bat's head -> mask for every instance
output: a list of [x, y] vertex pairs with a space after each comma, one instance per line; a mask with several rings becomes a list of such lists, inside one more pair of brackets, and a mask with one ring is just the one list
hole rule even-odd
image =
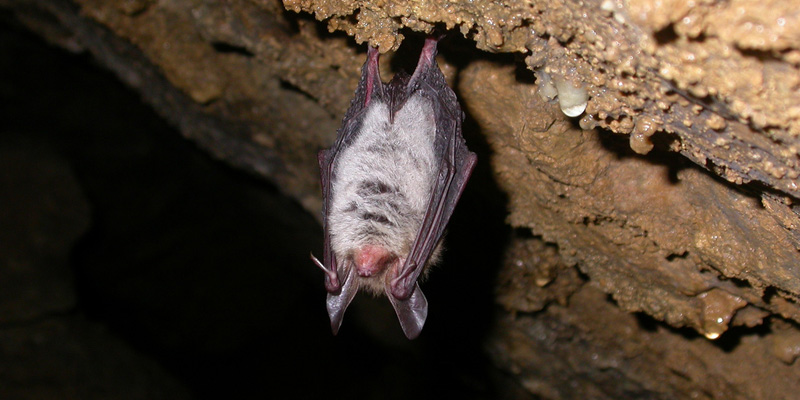
[[[384, 295], [401, 299], [406, 299], [414, 289], [417, 278], [421, 280], [426, 277], [429, 267], [436, 264], [439, 260], [442, 250], [441, 241], [434, 249], [428, 261], [422, 265], [404, 265], [412, 243], [410, 239], [405, 249], [399, 251], [392, 247], [376, 242], [365, 244], [359, 244], [337, 258], [339, 260], [340, 276], [348, 276], [352, 271], [353, 287], [358, 291], [364, 290], [375, 296]], [[338, 292], [338, 286], [330, 291], [328, 292]], [[422, 269], [418, 274], [414, 274], [418, 267]]]
[[382, 246], [378, 245], [365, 245], [353, 251], [353, 263], [356, 269], [357, 274], [361, 277], [372, 277], [384, 273], [388, 265], [395, 261], [398, 257]]
[[372, 244], [367, 244], [355, 248], [350, 255], [346, 263], [351, 268], [355, 269], [355, 277], [358, 282], [359, 289], [362, 289], [376, 295], [384, 294], [387, 283], [400, 266], [405, 259], [383, 246]]

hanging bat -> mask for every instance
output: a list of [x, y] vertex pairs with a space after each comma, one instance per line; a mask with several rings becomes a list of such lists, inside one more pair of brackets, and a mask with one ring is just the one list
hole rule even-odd
[[338, 332], [345, 311], [357, 292], [362, 289], [375, 294], [386, 294], [395, 310], [405, 334], [410, 340], [418, 336], [427, 317], [427, 301], [417, 282], [429, 266], [438, 260], [441, 240], [447, 223], [476, 163], [477, 156], [468, 150], [461, 132], [463, 116], [454, 92], [448, 86], [435, 60], [438, 39], [427, 38], [413, 76], [400, 71], [387, 85], [379, 77], [379, 51], [370, 46], [359, 84], [334, 145], [318, 154], [323, 196], [324, 262], [311, 258], [326, 274], [327, 307], [334, 335]]

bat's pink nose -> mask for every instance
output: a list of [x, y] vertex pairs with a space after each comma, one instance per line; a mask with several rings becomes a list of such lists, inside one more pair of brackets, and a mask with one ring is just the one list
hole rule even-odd
[[354, 257], [357, 273], [363, 277], [369, 277], [377, 274], [384, 270], [386, 265], [395, 257], [384, 248], [380, 246], [370, 245], [365, 245], [356, 251], [355, 252]]

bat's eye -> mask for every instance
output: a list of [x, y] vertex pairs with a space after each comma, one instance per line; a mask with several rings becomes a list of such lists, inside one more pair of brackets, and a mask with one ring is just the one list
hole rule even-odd
[[373, 221], [376, 222], [387, 225], [392, 225], [390, 221], [389, 221], [387, 217], [381, 214], [373, 213], [364, 213], [361, 217], [365, 220]]
[[397, 191], [397, 188], [391, 186], [383, 182], [379, 181], [363, 181], [359, 186], [358, 190], [358, 194], [362, 196], [370, 196], [374, 195], [383, 194], [393, 193]]

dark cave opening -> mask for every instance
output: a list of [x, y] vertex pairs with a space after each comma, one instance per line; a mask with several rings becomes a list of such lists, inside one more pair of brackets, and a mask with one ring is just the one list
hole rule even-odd
[[[1, 108], [0, 146], [24, 155], [31, 164], [50, 158], [77, 182], [78, 192], [71, 201], [84, 202], [90, 212], [65, 223], [87, 226], [77, 241], [68, 242], [67, 275], [57, 284], [76, 295], [57, 304], [54, 324], [69, 330], [74, 318], [107, 328], [107, 332], [77, 346], [104, 348], [105, 337], [115, 338], [164, 369], [165, 377], [142, 382], [127, 378], [140, 364], [117, 358], [100, 376], [74, 365], [81, 382], [55, 367], [47, 377], [0, 373], [9, 396], [38, 391], [28, 383], [42, 378], [50, 382], [42, 393], [79, 393], [81, 398], [136, 398], [126, 385], [152, 385], [163, 380], [179, 382], [170, 389], [148, 388], [150, 398], [268, 397], [277, 394], [306, 398], [436, 398], [444, 395], [469, 398], [495, 398], [504, 390], [496, 383], [506, 379], [490, 365], [481, 343], [493, 312], [493, 281], [505, 235], [502, 207], [487, 207], [479, 189], [469, 188], [450, 225], [445, 259], [423, 286], [431, 304], [429, 321], [419, 340], [406, 341], [387, 301], [358, 296], [337, 338], [331, 335], [324, 310], [323, 277], [308, 260], [309, 250], [321, 253], [321, 227], [311, 215], [269, 183], [218, 162], [181, 137], [112, 74], [94, 65], [90, 56], [68, 54], [6, 22], [0, 26], [0, 93], [6, 105]], [[38, 187], [53, 210], [59, 210], [64, 201], [52, 187]], [[475, 230], [498, 232], [495, 243], [486, 246]], [[33, 166], [22, 163], [5, 172], [8, 177]], [[5, 308], [21, 307], [14, 298], [4, 298]], [[33, 325], [52, 314], [45, 312], [27, 321]], [[52, 361], [54, 366], [77, 364], [69, 359]], [[489, 175], [488, 164], [476, 174]], [[4, 226], [10, 236], [18, 227]], [[15, 196], [12, 189], [1, 196]], [[16, 334], [31, 335], [23, 329]]]

